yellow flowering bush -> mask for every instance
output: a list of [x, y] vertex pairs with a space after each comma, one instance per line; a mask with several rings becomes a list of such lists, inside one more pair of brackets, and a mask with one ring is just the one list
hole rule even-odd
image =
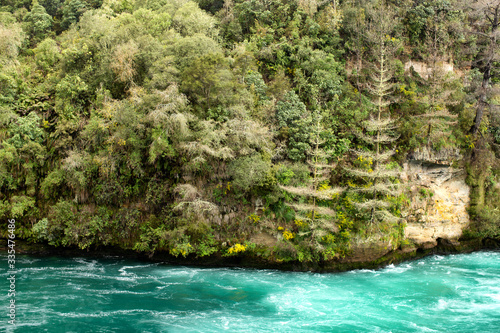
[[257, 224], [260, 220], [260, 216], [259, 216], [255, 214], [251, 214], [248, 218], [255, 224]]
[[335, 242], [335, 236], [331, 234], [327, 234], [329, 235], [324, 236], [321, 238], [322, 242], [323, 242], [327, 244], [334, 244]]
[[190, 243], [181, 243], [183, 244], [178, 244], [177, 246], [170, 249], [169, 252], [172, 255], [176, 257], [180, 255], [181, 255], [184, 257], [185, 257], [190, 253], [192, 252], [193, 248]]
[[294, 222], [296, 226], [300, 228], [302, 227], [306, 227], [307, 225], [307, 223], [300, 219], [296, 219]]
[[[358, 166], [366, 170], [372, 170], [371, 169], [372, 164], [373, 166], [373, 160], [371, 157], [367, 158], [363, 158], [363, 156], [361, 155], [359, 155], [355, 163]], [[368, 171], [370, 172], [372, 171]]]
[[284, 239], [289, 240], [293, 239], [295, 237], [295, 233], [293, 233], [287, 230], [286, 229], [283, 233], [283, 235]]
[[228, 253], [229, 255], [233, 255], [241, 252], [245, 252], [246, 250], [246, 246], [238, 243], [228, 249]]

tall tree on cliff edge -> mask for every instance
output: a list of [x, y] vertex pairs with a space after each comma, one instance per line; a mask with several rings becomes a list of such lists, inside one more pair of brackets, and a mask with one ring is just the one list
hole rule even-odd
[[456, 124], [457, 115], [449, 113], [449, 105], [457, 104], [452, 97], [453, 93], [456, 88], [455, 84], [456, 80], [453, 71], [445, 68], [445, 61], [447, 61], [449, 46], [450, 48], [450, 37], [448, 33], [450, 21], [446, 19], [446, 13], [438, 11], [427, 20], [427, 34], [426, 43], [429, 49], [429, 53], [427, 61], [430, 71], [425, 82], [428, 88], [425, 96], [421, 99], [426, 106], [426, 112], [418, 117], [422, 119], [422, 130], [425, 141], [429, 147], [442, 144], [449, 139], [451, 132], [450, 126]]
[[384, 5], [373, 9], [367, 28], [366, 38], [370, 45], [372, 63], [367, 65], [370, 69], [371, 74], [369, 78], [368, 90], [373, 108], [369, 119], [363, 122], [364, 131], [357, 136], [373, 148], [369, 150], [356, 150], [355, 152], [358, 157], [357, 167], [346, 169], [351, 174], [366, 181], [364, 185], [355, 187], [351, 190], [365, 193], [367, 198], [364, 202], [357, 204], [358, 209], [369, 213], [370, 224], [383, 221], [395, 222], [399, 219], [390, 212], [391, 203], [386, 200], [388, 196], [394, 196], [398, 194], [397, 187], [392, 178], [400, 174], [389, 167], [389, 160], [395, 153], [395, 149], [390, 147], [397, 139], [394, 131], [396, 127], [395, 120], [391, 118], [389, 107], [393, 86], [391, 82], [393, 75], [392, 61], [396, 50], [399, 44], [399, 40], [393, 36], [394, 23], [396, 19]]
[[496, 75], [495, 71], [498, 70], [500, 59], [500, 31], [498, 28], [500, 24], [500, 0], [476, 0], [471, 2], [465, 2], [465, 10], [469, 12], [470, 26], [470, 33], [476, 36], [479, 49], [478, 55], [473, 63], [473, 67], [477, 67], [482, 74], [482, 82], [477, 95], [477, 99], [476, 114], [473, 125], [470, 129], [470, 133], [475, 134], [478, 132], [482, 121], [484, 112], [490, 107], [489, 98], [491, 91], [491, 79]]
[[328, 162], [329, 154], [323, 147], [325, 141], [320, 137], [323, 130], [321, 112], [317, 111], [312, 114], [312, 123], [315, 123], [311, 128], [311, 142], [312, 146], [309, 151], [310, 157], [308, 161], [311, 174], [310, 185], [305, 187], [285, 186], [279, 186], [286, 192], [299, 198], [307, 199], [307, 203], [288, 203], [296, 212], [296, 224], [305, 227], [303, 231], [298, 235], [310, 237], [311, 246], [319, 250], [324, 250], [324, 246], [320, 244], [324, 236], [340, 231], [335, 222], [336, 212], [325, 204], [332, 202], [334, 196], [342, 192], [342, 188], [328, 186], [330, 173], [334, 166]]

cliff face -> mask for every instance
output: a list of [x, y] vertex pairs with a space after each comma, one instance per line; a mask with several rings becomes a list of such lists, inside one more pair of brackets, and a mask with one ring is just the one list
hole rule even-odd
[[[410, 189], [409, 194], [410, 206], [404, 214], [405, 222], [405, 242], [401, 247], [386, 235], [375, 236], [368, 239], [352, 239], [350, 250], [346, 256], [326, 265], [326, 270], [342, 267], [352, 268], [377, 266], [401, 258], [411, 258], [421, 253], [427, 252], [444, 245], [446, 248], [460, 250], [461, 246], [458, 240], [470, 221], [468, 212], [470, 187], [465, 182], [466, 174], [465, 170], [454, 166], [462, 157], [457, 149], [443, 149], [439, 151], [435, 151], [424, 148], [411, 154], [404, 165], [404, 169], [401, 175], [402, 182]], [[261, 233], [253, 236], [251, 241], [261, 246], [272, 248], [278, 243], [278, 236]], [[214, 216], [215, 221], [219, 223], [225, 223], [235, 218], [243, 218], [243, 212], [229, 209], [224, 207], [220, 216]], [[259, 210], [258, 202], [254, 206], [257, 214]]]
[[442, 150], [438, 152], [425, 149], [412, 153], [404, 165], [404, 170], [401, 176], [403, 182], [410, 187], [410, 206], [405, 215], [405, 243], [400, 250], [396, 250], [391, 240], [384, 239], [374, 240], [370, 242], [352, 243], [352, 254], [343, 259], [343, 263], [367, 263], [381, 261], [392, 260], [391, 253], [399, 253], [409, 258], [418, 250], [430, 250], [440, 245], [444, 244], [449, 248], [459, 249], [460, 245], [458, 239], [462, 236], [463, 230], [470, 224], [469, 215], [467, 210], [469, 205], [469, 187], [465, 181], [466, 175], [465, 170], [453, 167], [454, 162], [462, 158], [457, 150]]
[[452, 167], [453, 160], [459, 158], [459, 152], [452, 150], [436, 153], [425, 150], [414, 154], [413, 158], [406, 163], [404, 175], [411, 186], [411, 205], [407, 219], [407, 225], [405, 229], [405, 237], [412, 242], [416, 248], [428, 249], [437, 246], [439, 239], [447, 240], [452, 244], [458, 245], [458, 239], [469, 223], [469, 216], [467, 210], [469, 203], [469, 187], [465, 182], [465, 171]]

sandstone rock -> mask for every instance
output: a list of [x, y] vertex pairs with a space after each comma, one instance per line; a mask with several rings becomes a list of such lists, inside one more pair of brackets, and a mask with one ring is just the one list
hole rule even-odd
[[277, 238], [272, 236], [272, 235], [263, 232], [252, 236], [250, 240], [250, 242], [254, 243], [258, 245], [262, 245], [270, 248], [274, 247], [277, 243]]
[[254, 205], [255, 209], [255, 214], [260, 215], [263, 213], [264, 206], [263, 202], [261, 198], [257, 198], [255, 201]]
[[450, 242], [456, 242], [469, 223], [469, 216], [467, 210], [469, 203], [469, 188], [465, 181], [465, 171], [450, 167], [454, 160], [460, 157], [459, 151], [451, 149], [435, 152], [426, 148], [413, 154], [410, 161], [404, 166], [408, 179], [414, 182], [411, 185], [426, 191], [412, 190], [411, 206], [407, 225], [405, 229], [405, 236], [420, 248], [427, 249], [437, 246], [439, 239], [444, 239]]
[[[409, 60], [411, 61], [406, 62], [404, 66], [405, 71], [409, 71], [413, 66], [413, 70], [419, 74], [422, 78], [427, 79], [432, 72], [432, 68], [428, 64], [423, 62], [415, 61]], [[445, 62], [443, 61], [438, 63], [438, 66], [442, 68], [443, 71], [448, 72], [452, 72], [454, 71], [454, 67], [452, 62]]]

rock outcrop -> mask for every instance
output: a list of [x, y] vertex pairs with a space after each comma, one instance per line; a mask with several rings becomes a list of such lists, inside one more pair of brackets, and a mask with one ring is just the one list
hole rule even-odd
[[[432, 74], [432, 67], [430, 67], [428, 63], [410, 60], [404, 64], [404, 67], [405, 71], [409, 71], [411, 68], [423, 78], [426, 79]], [[441, 61], [436, 65], [439, 67], [444, 71], [447, 72], [452, 72], [454, 71], [454, 67], [452, 62], [449, 62]]]
[[465, 181], [465, 171], [452, 166], [453, 162], [460, 158], [459, 152], [455, 150], [444, 150], [436, 152], [425, 149], [414, 153], [405, 165], [405, 171], [403, 175], [411, 186], [411, 205], [407, 219], [407, 225], [405, 229], [406, 238], [412, 242], [416, 248], [428, 249], [437, 246], [440, 239], [446, 240], [446, 244], [458, 245], [458, 240], [469, 223], [469, 216], [467, 210], [469, 203], [469, 188]]

